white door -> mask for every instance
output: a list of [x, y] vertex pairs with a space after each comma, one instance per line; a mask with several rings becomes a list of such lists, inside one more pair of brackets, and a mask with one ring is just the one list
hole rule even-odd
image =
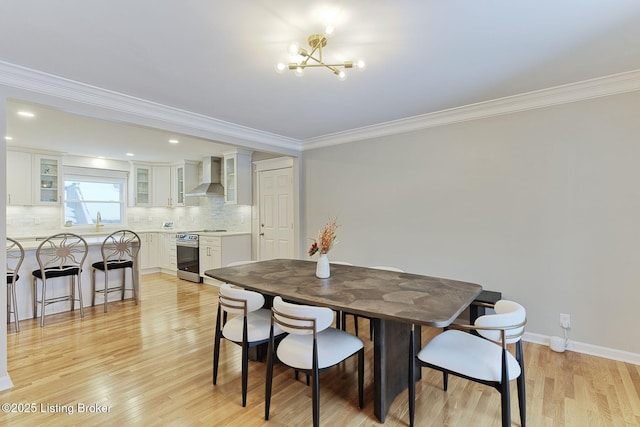
[[279, 258], [294, 258], [294, 221], [293, 198], [293, 172], [292, 168], [259, 171], [259, 247], [258, 260], [264, 260]]

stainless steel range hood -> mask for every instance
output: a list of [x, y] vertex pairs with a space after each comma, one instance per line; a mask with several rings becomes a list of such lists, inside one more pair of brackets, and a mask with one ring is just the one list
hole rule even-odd
[[205, 157], [202, 162], [202, 183], [190, 191], [186, 192], [185, 196], [224, 196], [224, 189], [221, 183], [221, 166], [222, 162], [221, 158], [213, 157]]

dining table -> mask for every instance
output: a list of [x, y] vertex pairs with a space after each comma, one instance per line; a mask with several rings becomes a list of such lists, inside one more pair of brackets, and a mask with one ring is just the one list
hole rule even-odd
[[[408, 387], [409, 347], [410, 330], [413, 324], [416, 332], [415, 349], [417, 354], [421, 347], [420, 326], [443, 328], [449, 326], [474, 300], [483, 289], [480, 285], [472, 283], [423, 275], [350, 265], [330, 264], [330, 277], [323, 279], [315, 277], [316, 263], [312, 261], [293, 259], [272, 259], [245, 264], [208, 270], [204, 274], [217, 280], [255, 291], [269, 297], [278, 296], [293, 302], [310, 305], [328, 307], [338, 312], [345, 312], [369, 318], [373, 325], [373, 356], [374, 412], [380, 422], [384, 423], [388, 408], [399, 394]], [[418, 368], [414, 381], [420, 380], [420, 372]]]

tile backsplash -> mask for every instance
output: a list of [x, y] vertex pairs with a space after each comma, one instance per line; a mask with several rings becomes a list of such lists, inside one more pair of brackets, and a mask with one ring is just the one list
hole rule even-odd
[[[145, 208], [141, 207], [126, 207], [127, 228], [138, 230], [159, 229], [165, 221], [174, 221], [174, 230], [181, 231], [208, 229], [224, 229], [235, 232], [251, 232], [251, 206], [239, 205], [225, 205], [223, 197], [200, 197], [200, 206], [168, 208], [160, 207]], [[69, 229], [63, 228], [63, 213], [61, 207], [47, 206], [6, 206], [6, 218], [7, 236], [23, 236], [53, 233]]]

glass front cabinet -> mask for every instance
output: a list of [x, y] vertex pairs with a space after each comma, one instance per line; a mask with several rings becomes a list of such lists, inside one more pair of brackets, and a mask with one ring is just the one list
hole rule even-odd
[[36, 186], [34, 193], [34, 200], [35, 204], [45, 205], [50, 204], [60, 204], [62, 200], [61, 161], [61, 157], [41, 155], [34, 156], [36, 178], [34, 182]]
[[251, 171], [252, 152], [244, 150], [235, 150], [223, 153], [224, 157], [224, 181], [225, 203], [229, 204], [248, 205], [252, 205], [252, 169]]

